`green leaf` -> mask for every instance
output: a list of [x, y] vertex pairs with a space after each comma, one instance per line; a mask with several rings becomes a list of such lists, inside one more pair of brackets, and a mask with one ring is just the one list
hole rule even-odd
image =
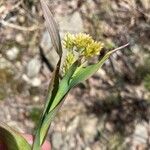
[[0, 141], [1, 141], [6, 144], [8, 150], [31, 150], [31, 146], [29, 144], [24, 138], [23, 136], [16, 131], [11, 128], [5, 124], [4, 123], [0, 123]]
[[41, 136], [40, 141], [40, 145], [42, 145], [43, 144], [45, 139], [48, 132], [48, 130], [50, 126], [51, 123], [56, 115], [58, 111], [62, 105], [65, 99], [66, 98], [62, 99], [60, 103], [51, 111], [47, 114], [40, 129], [40, 138]]
[[69, 83], [71, 79], [79, 64], [79, 61], [74, 62], [73, 64], [69, 69], [63, 78], [60, 82], [59, 84], [59, 88], [56, 97], [55, 95], [55, 99], [54, 99], [52, 104], [49, 110], [50, 111], [54, 109], [65, 95], [69, 92], [70, 88]]
[[113, 49], [112, 51], [108, 52], [98, 63], [91, 65], [87, 67], [84, 67], [78, 68], [78, 70], [72, 78], [69, 85], [70, 87], [71, 88], [75, 86], [79, 83], [84, 81], [94, 74], [96, 72], [97, 72], [100, 67], [102, 67], [102, 66], [112, 53], [113, 53], [117, 50], [114, 51]]
[[33, 150], [40, 150], [41, 145], [43, 144], [47, 135], [48, 131], [49, 128], [51, 123], [55, 116], [61, 106], [63, 102], [62, 100], [61, 104], [60, 102], [58, 106], [57, 104], [57, 107], [56, 107], [51, 111], [47, 114], [46, 115], [40, 127], [40, 128], [37, 129], [36, 135], [37, 139], [35, 141], [33, 146]]
[[77, 60], [70, 68], [64, 77], [61, 81], [59, 85], [59, 89], [56, 92], [58, 93], [53, 97], [52, 95], [51, 99], [48, 100], [49, 102], [47, 109], [48, 110], [50, 111], [47, 113], [45, 113], [45, 116], [42, 122], [42, 124], [38, 132], [39, 132], [40, 138], [40, 144], [43, 144], [44, 140], [46, 137], [46, 135], [48, 131], [50, 125], [52, 121], [59, 109], [63, 103], [67, 94], [69, 91], [69, 82], [73, 74], [78, 66], [79, 62]]
[[48, 95], [46, 99], [46, 103], [44, 107], [43, 115], [46, 115], [44, 114], [49, 112], [49, 109], [51, 105], [53, 102], [58, 90], [59, 86], [59, 73], [60, 67], [61, 59], [60, 59], [57, 64], [56, 68], [52, 75], [51, 81], [49, 85], [48, 91]]
[[59, 74], [61, 59], [59, 59], [59, 60], [56, 67], [55, 71], [53, 73], [49, 87], [48, 91], [48, 95], [47, 96], [46, 101], [42, 115], [38, 124], [34, 140], [33, 147], [32, 149], [35, 150], [40, 150], [40, 149], [41, 144], [39, 143], [43, 143], [40, 141], [43, 141], [46, 136], [46, 135], [43, 136], [39, 133], [41, 133], [41, 129], [46, 116], [47, 116], [48, 112], [49, 112], [49, 108], [53, 102], [54, 99], [59, 87]]
[[107, 53], [105, 55], [98, 63], [91, 65], [87, 67], [84, 67], [78, 68], [78, 70], [72, 78], [69, 84], [70, 88], [74, 87], [75, 86], [79, 83], [84, 81], [94, 74], [94, 73], [98, 71], [98, 69], [102, 67], [102, 66], [105, 62], [110, 56], [112, 54], [119, 50], [120, 50], [128, 46], [130, 44], [128, 43], [115, 49], [110, 51]]
[[72, 87], [85, 80], [92, 75], [101, 67], [111, 54], [117, 50], [119, 49], [115, 49], [115, 50], [109, 52], [96, 64], [89, 66], [85, 68], [82, 67], [78, 69], [79, 63], [78, 59], [69, 69], [66, 74], [60, 82], [58, 80], [58, 75], [61, 59], [58, 63], [56, 70], [53, 75], [52, 82], [51, 81], [49, 92], [50, 92], [47, 98], [48, 98], [45, 107], [44, 113], [38, 127], [36, 134], [35, 142], [34, 143], [33, 150], [40, 150], [40, 148], [39, 148], [43, 143], [46, 137], [48, 130], [53, 119], [60, 108], [64, 101], [66, 96]]
[[[96, 64], [92, 65], [85, 68], [81, 68], [76, 72], [75, 72], [77, 69], [79, 65], [79, 61], [76, 61], [69, 69], [66, 74], [60, 82], [59, 84], [59, 88], [56, 95], [55, 96], [54, 100], [53, 98], [53, 104], [52, 102], [50, 106], [49, 104], [49, 113], [48, 113], [43, 121], [40, 131], [40, 138], [41, 136], [40, 143], [42, 144], [44, 142], [45, 136], [48, 131], [50, 124], [58, 111], [63, 103], [65, 99], [66, 96], [72, 87], [85, 80], [96, 72], [104, 63], [114, 51], [112, 51], [108, 53]], [[74, 73], [76, 74], [74, 75], [76, 76], [72, 77]]]
[[[44, 121], [47, 116], [48, 112], [49, 114], [49, 109], [51, 106], [58, 90], [59, 86], [59, 74], [61, 61], [62, 55], [62, 47], [59, 32], [57, 25], [50, 10], [49, 9], [47, 3], [46, 4], [45, 0], [40, 0], [43, 12], [44, 17], [46, 21], [46, 25], [51, 37], [52, 43], [55, 49], [59, 56], [60, 57], [55, 70], [53, 73], [53, 74], [50, 85], [49, 86], [48, 92], [48, 96], [47, 96], [45, 105], [41, 118], [37, 127], [37, 128], [36, 132], [32, 149], [35, 150], [40, 150], [40, 147], [42, 143], [43, 143], [45, 138], [47, 134], [46, 135], [47, 130], [49, 129], [43, 129], [46, 131], [45, 133], [44, 131], [45, 135], [41, 135], [41, 131], [43, 124]], [[49, 124], [50, 126], [50, 123]]]

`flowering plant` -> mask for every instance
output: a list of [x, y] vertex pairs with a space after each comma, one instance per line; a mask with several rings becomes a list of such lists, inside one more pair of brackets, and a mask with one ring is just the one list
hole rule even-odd
[[[67, 54], [64, 63], [62, 64], [62, 58], [63, 50], [59, 33], [56, 22], [55, 22], [46, 2], [43, 0], [41, 0], [42, 10], [43, 8], [43, 14], [45, 18], [48, 31], [49, 31], [53, 45], [55, 49], [59, 56], [59, 59], [55, 69], [52, 76], [48, 91], [48, 94], [46, 98], [46, 103], [43, 110], [41, 117], [37, 126], [36, 132], [34, 136], [34, 141], [32, 146], [18, 133], [9, 127], [4, 124], [0, 124], [0, 140], [4, 140], [9, 150], [39, 150], [44, 142], [47, 135], [48, 130], [53, 119], [63, 103], [68, 93], [73, 87], [82, 82], [91, 76], [102, 66], [112, 53], [128, 45], [125, 45], [121, 47], [114, 50], [110, 51], [103, 56], [97, 63], [91, 65], [87, 65], [88, 60], [93, 57], [100, 54], [100, 52], [104, 46], [104, 44], [100, 42], [94, 41], [91, 36], [81, 33], [75, 35], [67, 33], [63, 41], [64, 48], [67, 50]], [[63, 75], [61, 80], [59, 74], [61, 70], [61, 63], [63, 68]]]

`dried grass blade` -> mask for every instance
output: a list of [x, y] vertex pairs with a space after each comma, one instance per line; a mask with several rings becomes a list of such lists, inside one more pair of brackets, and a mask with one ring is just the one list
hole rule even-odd
[[62, 48], [61, 43], [60, 36], [57, 24], [56, 23], [50, 10], [45, 0], [40, 0], [43, 12], [44, 17], [46, 21], [46, 26], [49, 33], [51, 37], [52, 43], [56, 51], [61, 58], [62, 56]]

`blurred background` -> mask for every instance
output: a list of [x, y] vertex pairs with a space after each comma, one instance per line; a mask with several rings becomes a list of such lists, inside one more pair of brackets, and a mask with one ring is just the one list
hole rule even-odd
[[[52, 144], [53, 150], [146, 150], [150, 149], [150, 126], [149, 122], [150, 82], [150, 0], [49, 0], [48, 3], [59, 26], [61, 37], [67, 32], [74, 33], [84, 32], [90, 34], [95, 40], [102, 41], [105, 45], [101, 55], [91, 61], [91, 63], [100, 58], [107, 51], [116, 48], [129, 42], [129, 46], [123, 50], [116, 52], [105, 64], [99, 71], [84, 83], [74, 88], [68, 96], [62, 108], [52, 124], [48, 137]], [[53, 69], [57, 61], [57, 54], [53, 49], [49, 35], [45, 28], [42, 12], [39, 0], [0, 0], [0, 120], [15, 128], [21, 132], [32, 133], [34, 130], [45, 101], [45, 98]]]

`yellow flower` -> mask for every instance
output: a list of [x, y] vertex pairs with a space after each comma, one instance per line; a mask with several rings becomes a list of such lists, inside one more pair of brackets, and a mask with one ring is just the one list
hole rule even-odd
[[75, 55], [71, 52], [69, 52], [66, 57], [63, 67], [63, 72], [66, 73], [66, 72], [75, 61], [76, 59], [75, 60]]
[[[96, 55], [98, 55], [103, 47], [103, 43], [99, 42], [93, 40], [92, 37], [87, 34], [81, 33], [74, 35], [67, 33], [65, 37], [63, 42], [64, 46], [68, 51], [67, 53], [68, 53], [65, 60], [63, 67], [63, 72], [66, 73], [66, 72], [75, 61], [77, 56], [78, 58], [84, 58], [82, 59], [86, 61], [90, 58]], [[76, 56], [74, 55], [77, 54]], [[82, 60], [81, 62], [83, 62]], [[80, 65], [82, 65], [81, 63]]]
[[74, 41], [75, 37], [73, 34], [67, 33], [64, 38], [63, 43], [64, 47], [68, 50], [73, 50], [74, 45]]
[[79, 51], [80, 51], [84, 50], [87, 46], [89, 44], [93, 41], [92, 37], [87, 34], [81, 33], [80, 33], [76, 35], [74, 39], [74, 45], [76, 46], [76, 50]]
[[101, 50], [103, 47], [103, 43], [94, 41], [93, 40], [91, 44], [90, 42], [89, 46], [88, 44], [86, 48], [82, 53], [83, 53], [83, 57], [84, 55], [86, 59], [87, 57], [87, 59], [99, 54]]

